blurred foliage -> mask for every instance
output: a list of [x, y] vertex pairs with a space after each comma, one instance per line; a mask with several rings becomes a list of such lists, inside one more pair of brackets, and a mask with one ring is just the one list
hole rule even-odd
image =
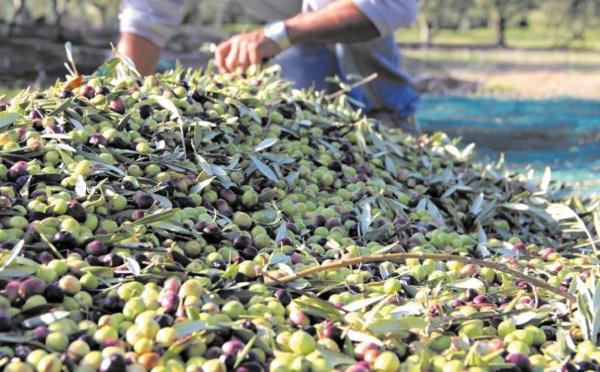
[[[64, 28], [85, 29], [89, 28], [114, 30], [118, 28], [118, 16], [121, 0], [0, 0], [0, 23], [16, 25], [38, 25], [43, 24], [52, 25]], [[186, 0], [182, 12], [182, 24], [188, 24], [220, 27], [225, 24], [251, 22], [257, 21], [244, 12], [243, 8], [237, 1], [231, 0], [212, 1], [206, 0]]]
[[[468, 30], [478, 28], [488, 28], [494, 30], [496, 45], [505, 45], [507, 30], [516, 28], [545, 30], [554, 46], [568, 46], [574, 41], [585, 39], [588, 30], [600, 27], [600, 0], [420, 0], [420, 12], [418, 26], [422, 43], [432, 43], [442, 30]], [[115, 31], [118, 27], [118, 14], [121, 0], [0, 0], [0, 22], [10, 26], [6, 29], [9, 34], [18, 25], [38, 25], [43, 24], [55, 26], [59, 33], [66, 28], [80, 30], [96, 29]], [[186, 0], [182, 13], [182, 24], [208, 26], [228, 31], [240, 29], [239, 25], [256, 24], [260, 22], [243, 10], [243, 0]]]
[[581, 40], [585, 37], [586, 31], [600, 26], [600, 0], [420, 0], [419, 28], [421, 33], [421, 41], [425, 43], [431, 43], [440, 30], [446, 29], [463, 30], [474, 28], [489, 27], [497, 33], [495, 43], [502, 46], [505, 42], [507, 29], [516, 27], [525, 28], [545, 29], [548, 33], [548, 37], [552, 39], [554, 46], [568, 46], [572, 41]]

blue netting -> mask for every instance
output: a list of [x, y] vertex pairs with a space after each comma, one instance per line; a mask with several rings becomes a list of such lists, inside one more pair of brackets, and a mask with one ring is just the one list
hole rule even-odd
[[549, 165], [553, 171], [554, 179], [567, 182], [576, 181], [587, 183], [587, 192], [600, 192], [600, 102], [592, 100], [572, 99], [526, 100], [503, 100], [488, 98], [448, 97], [425, 96], [422, 101], [418, 115], [422, 128], [427, 131], [443, 131], [452, 136], [462, 136], [464, 145], [472, 142], [476, 143], [479, 154], [497, 158], [502, 151], [508, 163], [518, 168], [531, 163], [537, 170]]

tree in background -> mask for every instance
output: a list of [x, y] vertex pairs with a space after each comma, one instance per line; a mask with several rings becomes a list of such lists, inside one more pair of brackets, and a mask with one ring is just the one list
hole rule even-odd
[[560, 46], [566, 46], [573, 41], [585, 39], [585, 31], [600, 25], [599, 19], [600, 13], [600, 0], [540, 0], [539, 6], [535, 11], [531, 12], [530, 17], [532, 23], [541, 25], [551, 31], [553, 45], [557, 47]]
[[420, 10], [418, 20], [418, 25], [420, 30], [421, 42], [426, 45], [429, 45], [434, 37], [441, 29], [448, 28], [458, 28], [467, 17], [469, 10], [473, 4], [473, 0], [422, 0], [420, 3]]
[[509, 24], [525, 20], [528, 13], [534, 9], [537, 5], [535, 0], [475, 0], [475, 6], [479, 9], [488, 13], [489, 17], [488, 26], [495, 31], [495, 44], [500, 47], [506, 47], [506, 31]]

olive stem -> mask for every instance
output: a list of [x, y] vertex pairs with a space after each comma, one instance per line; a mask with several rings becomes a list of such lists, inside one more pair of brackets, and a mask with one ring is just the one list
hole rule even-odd
[[430, 259], [438, 261], [457, 261], [465, 263], [470, 263], [497, 270], [514, 276], [527, 282], [533, 286], [541, 288], [549, 291], [565, 298], [572, 302], [577, 299], [574, 295], [561, 290], [542, 281], [524, 274], [520, 272], [499, 264], [469, 257], [459, 256], [447, 254], [421, 253], [395, 253], [393, 254], [387, 254], [371, 255], [347, 259], [343, 261], [333, 263], [310, 268], [299, 272], [279, 279], [279, 282], [286, 283], [304, 277], [324, 271], [333, 270], [358, 264], [363, 264], [372, 262], [393, 261], [411, 259]]

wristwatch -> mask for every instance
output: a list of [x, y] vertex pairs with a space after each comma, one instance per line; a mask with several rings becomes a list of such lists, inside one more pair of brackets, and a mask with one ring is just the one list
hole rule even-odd
[[272, 40], [278, 45], [281, 50], [287, 49], [291, 44], [287, 34], [286, 26], [283, 21], [276, 21], [267, 23], [264, 29], [264, 35], [268, 38]]

